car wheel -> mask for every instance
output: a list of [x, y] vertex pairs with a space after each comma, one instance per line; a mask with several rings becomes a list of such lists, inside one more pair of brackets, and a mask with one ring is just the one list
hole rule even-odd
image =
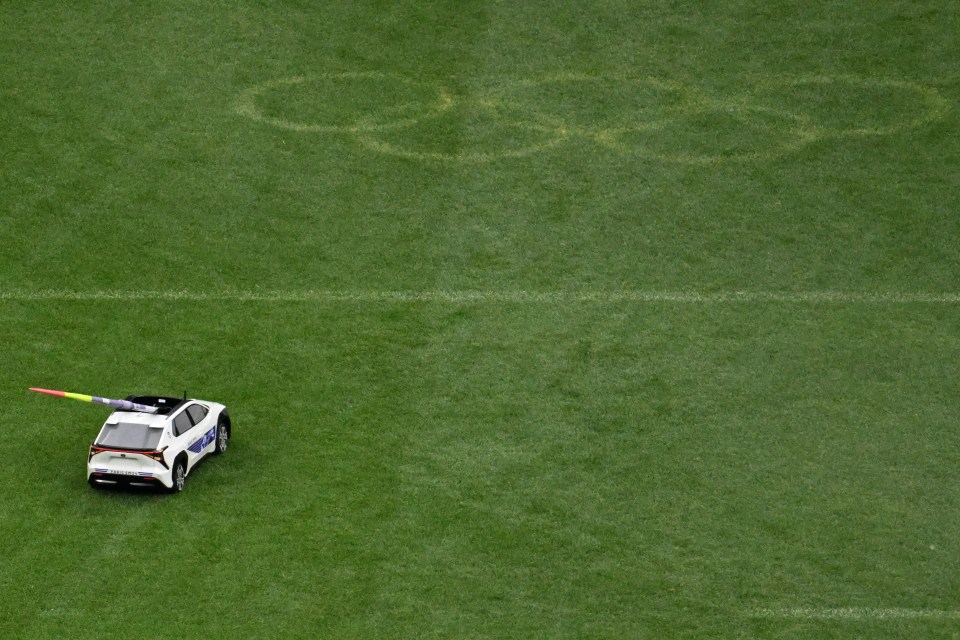
[[172, 487], [168, 490], [172, 493], [177, 493], [182, 492], [185, 484], [186, 472], [186, 463], [181, 459], [175, 463], [172, 474]]
[[94, 479], [92, 475], [88, 479], [88, 483], [93, 489], [100, 490], [104, 489], [105, 487]]
[[215, 447], [215, 453], [218, 454], [225, 452], [228, 446], [230, 434], [226, 422], [219, 422], [217, 428]]

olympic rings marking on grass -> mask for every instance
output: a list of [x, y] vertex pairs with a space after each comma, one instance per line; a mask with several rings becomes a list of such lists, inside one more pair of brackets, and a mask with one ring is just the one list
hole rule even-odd
[[358, 140], [365, 148], [385, 154], [400, 157], [420, 160], [474, 163], [482, 163], [491, 162], [499, 159], [516, 158], [532, 155], [541, 152], [558, 145], [566, 139], [566, 135], [559, 134], [544, 143], [528, 145], [496, 152], [482, 151], [462, 151], [457, 153], [434, 151], [420, 151], [413, 149], [409, 149], [383, 141], [368, 135], [358, 136]]
[[[441, 113], [452, 106], [453, 100], [443, 87], [384, 72], [369, 71], [365, 72], [348, 72], [288, 77], [254, 86], [243, 92], [236, 105], [236, 112], [257, 121], [285, 129], [306, 133], [340, 133], [353, 134], [412, 126], [425, 117]], [[277, 89], [297, 86], [324, 80], [329, 83], [370, 81], [382, 84], [393, 82], [415, 89], [426, 89], [434, 92], [433, 101], [422, 103], [424, 113], [386, 122], [377, 122], [380, 118], [399, 108], [415, 106], [411, 103], [375, 110], [348, 124], [320, 123], [302, 123], [264, 114], [257, 102], [257, 97]]]
[[874, 136], [889, 135], [905, 130], [919, 127], [943, 118], [949, 111], [949, 103], [934, 89], [912, 82], [891, 79], [869, 78], [843, 75], [839, 76], [812, 76], [792, 78], [775, 78], [759, 84], [759, 89], [768, 91], [776, 88], [832, 87], [843, 87], [879, 90], [889, 94], [898, 90], [917, 97], [926, 110], [914, 119], [877, 127], [859, 127], [833, 128], [821, 126], [819, 130], [820, 134], [826, 137], [863, 136]]
[[[707, 165], [725, 161], [730, 162], [763, 160], [792, 153], [820, 138], [810, 126], [810, 120], [805, 116], [755, 104], [718, 103], [703, 106], [700, 110], [684, 115], [683, 118], [703, 117], [712, 114], [719, 114], [729, 117], [746, 125], [760, 121], [758, 115], [784, 121], [782, 141], [774, 139], [767, 150], [753, 151], [725, 150], [712, 153], [702, 152], [685, 153], [670, 151], [658, 151], [651, 145], [629, 145], [621, 141], [623, 136], [610, 137], [602, 142], [623, 154], [632, 154], [651, 160], [670, 163], [698, 165]], [[668, 133], [668, 127], [664, 127], [663, 133]], [[687, 128], [696, 132], [697, 128]], [[683, 119], [678, 118], [678, 125]]]
[[[457, 95], [438, 82], [416, 80], [392, 73], [369, 71], [319, 74], [278, 79], [249, 88], [240, 95], [235, 108], [236, 113], [262, 123], [297, 132], [352, 135], [365, 150], [421, 161], [477, 163], [528, 156], [551, 149], [572, 138], [587, 140], [613, 152], [659, 162], [698, 165], [765, 160], [793, 153], [812, 143], [829, 138], [884, 136], [930, 124], [947, 116], [951, 106], [937, 90], [910, 81], [841, 75], [833, 76], [769, 77], [745, 85], [741, 94], [717, 97], [689, 85], [658, 78], [579, 74], [559, 74], [536, 79], [507, 79], [473, 95]], [[268, 114], [259, 102], [276, 93], [322, 83], [348, 86], [371, 82], [376, 95], [396, 93], [396, 104], [354, 109], [341, 121], [302, 122]], [[430, 136], [455, 114], [462, 116], [453, 123], [460, 126], [471, 117], [485, 124], [468, 130], [465, 146], [457, 135], [458, 149], [437, 149], [444, 136]], [[858, 113], [849, 104], [859, 91], [861, 101], [884, 108], [897, 97], [913, 110], [907, 116], [896, 110], [881, 123], [862, 123], [870, 114]], [[842, 106], [840, 115], [852, 123], [830, 123], [823, 106], [831, 97]], [[497, 129], [509, 134], [485, 147], [480, 135]], [[424, 126], [429, 128], [426, 145], [412, 141]], [[710, 119], [732, 121], [733, 129], [711, 126]]]
[[[560, 127], [535, 133], [539, 136], [547, 136], [542, 140], [533, 142], [522, 140], [510, 146], [502, 147], [495, 151], [471, 150], [454, 152], [432, 151], [407, 148], [383, 140], [382, 132], [361, 133], [356, 136], [361, 145], [371, 150], [390, 155], [418, 160], [472, 163], [485, 163], [500, 159], [522, 157], [545, 151], [560, 144], [568, 138], [569, 132]], [[470, 103], [459, 101], [452, 105], [451, 109], [474, 107], [479, 114], [492, 120], [497, 127], [508, 129], [522, 129], [523, 127], [508, 120], [500, 114], [511, 106], [494, 100], [477, 100]]]
[[[521, 90], [538, 89], [542, 87], [582, 85], [589, 88], [593, 97], [597, 95], [603, 84], [618, 84], [622, 87], [633, 87], [676, 96], [676, 107], [666, 106], [673, 112], [657, 113], [664, 110], [659, 104], [640, 105], [636, 112], [627, 112], [623, 121], [598, 125], [597, 123], [581, 124], [566, 124], [563, 114], [549, 114], [543, 105], [528, 107], [528, 112], [538, 118], [539, 122], [517, 121], [518, 126], [525, 126], [533, 129], [548, 130], [552, 127], [560, 127], [571, 133], [596, 138], [623, 133], [656, 130], [673, 120], [678, 112], [683, 114], [688, 108], [685, 104], [696, 106], [707, 98], [694, 88], [669, 81], [651, 77], [637, 77], [595, 76], [579, 74], [561, 74], [538, 79], [516, 81], [498, 90], [500, 101]], [[515, 97], [511, 104], [519, 104]]]

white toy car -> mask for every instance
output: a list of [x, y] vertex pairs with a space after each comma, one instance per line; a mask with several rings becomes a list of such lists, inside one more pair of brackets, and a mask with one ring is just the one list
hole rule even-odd
[[201, 459], [212, 453], [221, 454], [226, 450], [231, 436], [231, 421], [226, 407], [218, 403], [193, 399], [156, 396], [129, 396], [124, 401], [67, 392], [31, 387], [32, 391], [111, 406], [116, 409], [107, 419], [89, 451], [86, 477], [92, 487], [102, 487], [122, 485], [162, 487], [172, 492], [182, 492], [187, 476]]
[[212, 453], [220, 454], [226, 451], [231, 434], [231, 422], [225, 405], [213, 402], [153, 396], [130, 396], [126, 401], [158, 408], [156, 412], [150, 413], [134, 410], [118, 409], [110, 415], [90, 448], [87, 467], [88, 482], [95, 487], [116, 485], [153, 486], [160, 485], [172, 492], [182, 492], [186, 478], [200, 460]]

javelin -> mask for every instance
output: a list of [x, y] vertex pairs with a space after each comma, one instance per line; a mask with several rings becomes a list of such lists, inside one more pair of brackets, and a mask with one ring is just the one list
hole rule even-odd
[[68, 392], [31, 387], [29, 390], [59, 397], [63, 397], [110, 406], [119, 409], [129, 411], [135, 411], [151, 413], [156, 413], [158, 409], [157, 407], [140, 404], [125, 400], [118, 400]]

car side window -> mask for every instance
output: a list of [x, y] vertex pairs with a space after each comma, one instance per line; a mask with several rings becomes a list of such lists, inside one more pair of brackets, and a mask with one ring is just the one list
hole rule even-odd
[[193, 427], [185, 410], [175, 417], [173, 424], [173, 429], [176, 436], [182, 435]]
[[199, 424], [206, 416], [208, 412], [206, 408], [196, 404], [190, 405], [187, 409], [187, 413], [189, 413], [190, 418], [195, 426], [196, 425]]

